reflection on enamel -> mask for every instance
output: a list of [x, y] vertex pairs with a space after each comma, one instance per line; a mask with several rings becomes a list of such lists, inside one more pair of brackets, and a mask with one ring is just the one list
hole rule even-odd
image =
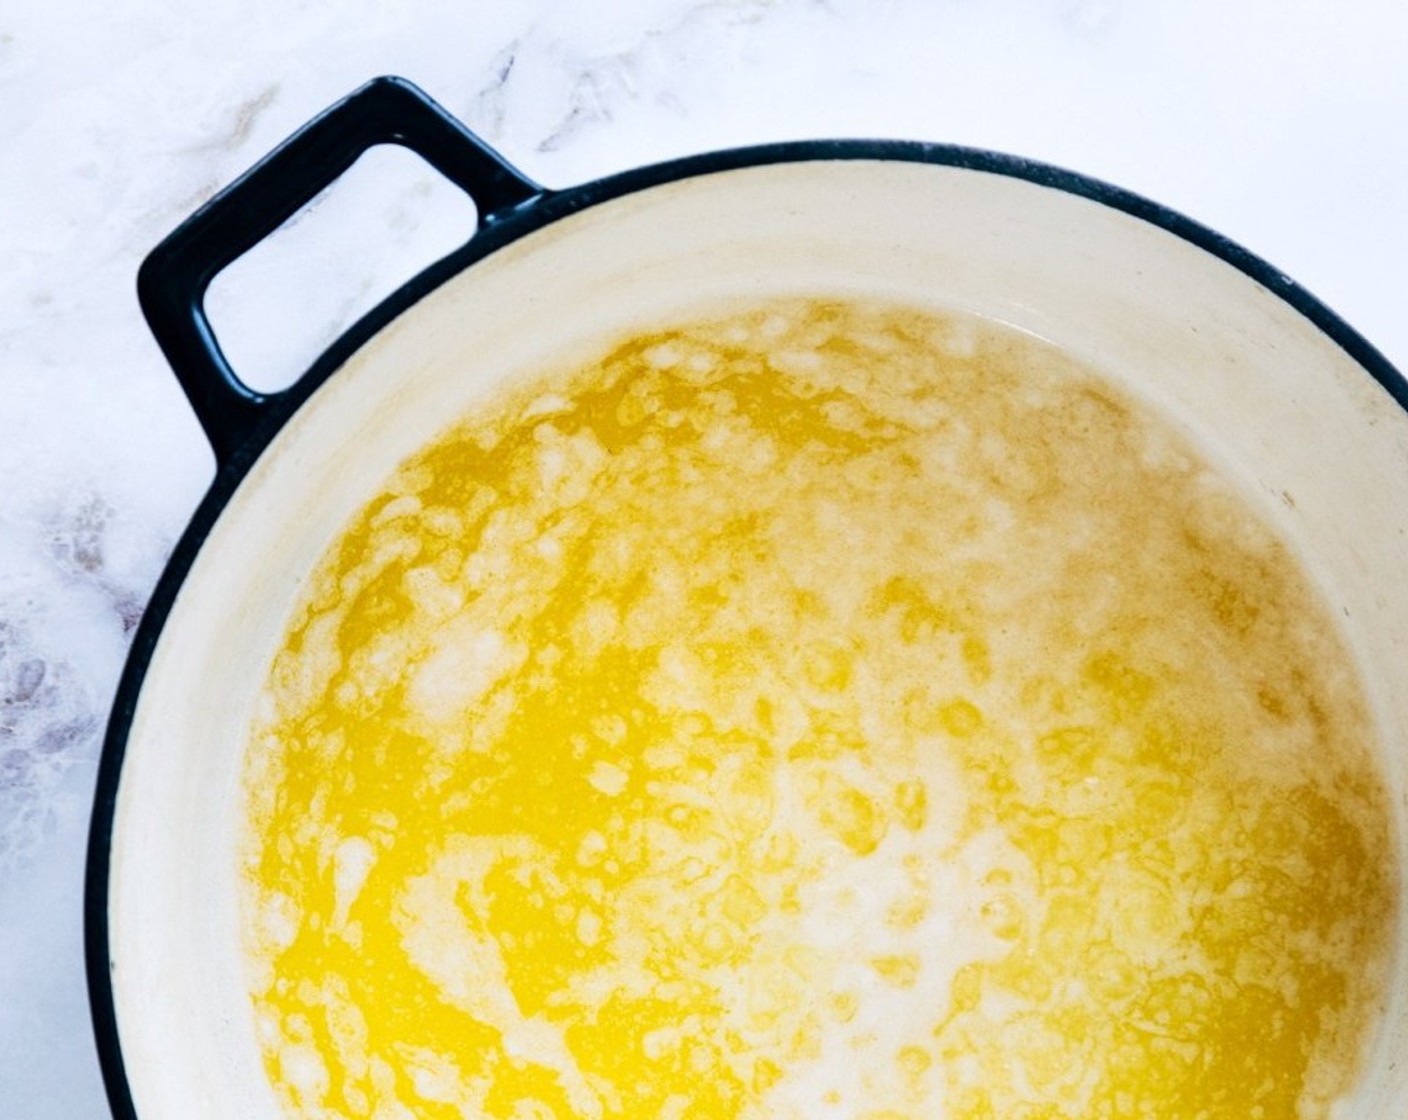
[[795, 302], [625, 342], [595, 366], [489, 407], [407, 464], [337, 541], [313, 579], [276, 659], [249, 761], [246, 906], [251, 981], [269, 1073], [292, 1117], [696, 1118], [1321, 1117], [1352, 1081], [1387, 964], [1397, 912], [1386, 797], [1373, 765], [1372, 730], [1342, 643], [1284, 548], [1180, 438], [1048, 347], [983, 324], [889, 307]]

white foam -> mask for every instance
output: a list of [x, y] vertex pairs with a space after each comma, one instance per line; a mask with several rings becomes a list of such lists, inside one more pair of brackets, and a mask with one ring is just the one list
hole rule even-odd
[[336, 927], [344, 926], [347, 922], [350, 909], [357, 897], [376, 859], [376, 848], [363, 837], [347, 837], [338, 844], [333, 857], [333, 876], [335, 896], [333, 922]]
[[431, 638], [432, 651], [410, 675], [409, 698], [416, 711], [434, 722], [451, 723], [482, 699], [501, 679], [521, 665], [528, 653], [521, 645], [510, 642], [503, 632], [485, 626], [474, 617], [457, 617], [441, 626]]
[[[904, 1051], [930, 1053], [935, 1028], [951, 1002], [954, 978], [966, 964], [1001, 959], [1012, 944], [994, 932], [985, 916], [994, 891], [988, 884], [992, 871], [1005, 870], [1020, 886], [1011, 887], [1028, 910], [1036, 906], [1028, 863], [998, 829], [979, 832], [955, 848], [948, 812], [935, 812], [921, 831], [891, 828], [870, 857], [857, 858], [812, 821], [796, 796], [783, 798], [778, 816], [794, 828], [796, 850], [824, 853], [817, 875], [798, 892], [802, 910], [793, 916], [772, 912], [758, 930], [758, 944], [773, 947], [744, 971], [714, 975], [729, 1011], [726, 1023], [745, 1043], [738, 1074], [759, 1055], [773, 1059], [782, 1074], [748, 1116], [779, 1118], [847, 1117], [906, 1103], [897, 1096], [908, 1084], [895, 1067]], [[920, 1103], [920, 1115], [943, 1115], [936, 1087]], [[797, 1048], [793, 1039], [810, 1030], [810, 1047]]]
[[[501, 1031], [504, 1052], [511, 1058], [528, 1059], [554, 1070], [577, 1115], [595, 1120], [603, 1114], [602, 1102], [589, 1085], [567, 1045], [563, 1028], [542, 1016], [525, 1016], [514, 996], [499, 943], [480, 918], [490, 910], [484, 883], [491, 870], [506, 860], [542, 862], [543, 854], [529, 837], [454, 836], [424, 875], [410, 880], [400, 898], [395, 919], [410, 961], [435, 984], [440, 994], [476, 1020]], [[462, 906], [458, 901], [462, 893], [468, 902]]]
[[599, 791], [609, 796], [615, 797], [623, 791], [629, 779], [627, 771], [615, 764], [604, 761], [597, 761], [588, 776], [588, 782]]

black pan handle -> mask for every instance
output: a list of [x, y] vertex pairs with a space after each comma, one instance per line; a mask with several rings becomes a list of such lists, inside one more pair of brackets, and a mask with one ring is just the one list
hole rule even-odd
[[492, 224], [546, 192], [509, 164], [420, 89], [401, 78], [380, 76], [323, 112], [198, 210], [150, 253], [138, 272], [138, 294], [144, 316], [188, 398], [221, 466], [230, 461], [282, 393], [257, 393], [240, 380], [221, 351], [204, 310], [204, 295], [215, 275], [270, 234], [340, 176], [367, 150], [379, 144], [396, 144], [413, 151], [468, 194], [476, 207], [480, 227]]

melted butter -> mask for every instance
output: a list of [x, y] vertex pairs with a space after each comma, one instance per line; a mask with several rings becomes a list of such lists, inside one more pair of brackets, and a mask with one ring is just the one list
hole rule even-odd
[[1351, 1085], [1383, 980], [1397, 912], [1386, 794], [1374, 768], [1370, 722], [1344, 647], [1288, 553], [1182, 440], [1056, 352], [993, 327], [887, 307], [795, 302], [629, 341], [586, 370], [485, 408], [406, 465], [328, 552], [277, 654], [247, 773], [246, 909], [253, 994], [268, 1071], [291, 1117], [463, 1118], [850, 1118], [1319, 1117]]

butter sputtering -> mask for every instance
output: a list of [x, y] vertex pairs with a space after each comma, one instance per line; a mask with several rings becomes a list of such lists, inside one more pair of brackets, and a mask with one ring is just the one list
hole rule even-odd
[[1185, 440], [1087, 371], [1037, 341], [982, 323], [891, 306], [798, 300], [627, 340], [592, 365], [492, 402], [403, 466], [338, 539], [315, 574], [275, 660], [248, 758], [245, 909], [252, 992], [268, 1074], [290, 1117], [725, 1120], [977, 1120], [981, 1118], [1322, 1117], [1354, 1081], [1387, 971], [1398, 910], [1388, 808], [1365, 703], [1343, 642], [1287, 550]]

